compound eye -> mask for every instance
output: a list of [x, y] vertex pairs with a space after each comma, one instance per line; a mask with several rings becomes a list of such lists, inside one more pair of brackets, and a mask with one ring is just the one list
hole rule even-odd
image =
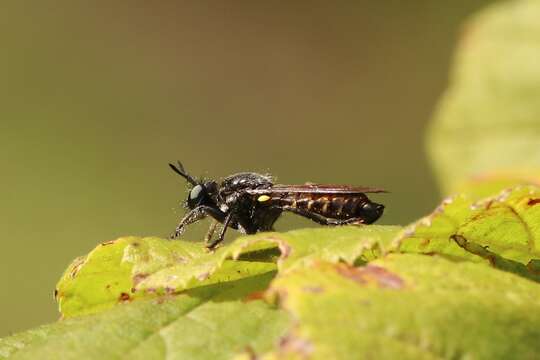
[[201, 194], [203, 190], [203, 189], [202, 185], [196, 185], [191, 191], [189, 195], [189, 199], [192, 200], [196, 200]]

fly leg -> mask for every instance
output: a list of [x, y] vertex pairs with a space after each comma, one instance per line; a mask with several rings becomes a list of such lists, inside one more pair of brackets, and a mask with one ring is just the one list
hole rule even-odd
[[208, 246], [209, 242], [210, 243], [213, 236], [215, 232], [216, 228], [218, 224], [218, 221], [214, 220], [211, 224], [205, 237], [205, 246]]
[[339, 219], [328, 218], [316, 213], [309, 211], [288, 206], [281, 207], [284, 211], [288, 211], [307, 218], [322, 225], [333, 225], [335, 226], [353, 224], [363, 224], [365, 219], [359, 218], [353, 218], [341, 220]]
[[229, 226], [231, 220], [233, 216], [233, 212], [230, 212], [225, 218], [223, 222], [223, 226], [219, 234], [218, 238], [209, 244], [205, 246], [210, 250], [214, 250], [224, 239], [226, 231]]
[[175, 239], [179, 237], [185, 230], [186, 226], [193, 223], [203, 219], [208, 216], [211, 216], [218, 221], [223, 221], [225, 215], [220, 211], [210, 207], [206, 206], [200, 206], [193, 209], [186, 214], [182, 219], [176, 228], [174, 233], [170, 237], [171, 239]]

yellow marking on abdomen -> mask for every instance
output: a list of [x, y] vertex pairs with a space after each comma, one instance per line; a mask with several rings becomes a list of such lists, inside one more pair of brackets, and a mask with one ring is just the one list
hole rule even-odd
[[326, 214], [328, 210], [329, 204], [328, 200], [327, 202], [326, 200], [323, 205], [322, 210], [321, 209], [322, 214]]
[[257, 198], [258, 203], [259, 202], [265, 202], [269, 200], [270, 200], [270, 196], [266, 195], [262, 195]]

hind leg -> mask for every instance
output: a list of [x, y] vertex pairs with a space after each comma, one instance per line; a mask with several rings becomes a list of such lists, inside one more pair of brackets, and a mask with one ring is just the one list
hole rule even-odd
[[288, 206], [281, 208], [285, 211], [291, 212], [296, 214], [307, 218], [322, 225], [331, 225], [336, 226], [352, 224], [364, 224], [365, 220], [361, 218], [339, 219], [328, 218], [316, 213], [305, 210], [292, 207]]

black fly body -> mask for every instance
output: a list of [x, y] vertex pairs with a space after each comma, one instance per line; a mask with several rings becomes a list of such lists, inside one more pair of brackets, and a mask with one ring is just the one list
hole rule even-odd
[[[192, 185], [186, 203], [189, 210], [177, 227], [171, 238], [178, 238], [185, 230], [186, 226], [210, 216], [214, 219], [205, 239], [207, 248], [214, 249], [223, 241], [226, 231], [229, 227], [246, 234], [252, 234], [262, 231], [272, 231], [274, 223], [285, 210], [310, 219], [322, 225], [370, 224], [379, 219], [384, 210], [384, 206], [371, 201], [365, 194], [385, 192], [381, 189], [340, 185], [317, 184], [291, 185], [280, 185], [274, 184], [271, 176], [249, 172], [239, 173], [226, 177], [219, 183], [215, 181], [198, 181], [186, 172], [182, 164], [178, 161], [177, 165], [169, 164], [172, 169]], [[212, 240], [218, 222], [222, 226], [216, 239]]]

